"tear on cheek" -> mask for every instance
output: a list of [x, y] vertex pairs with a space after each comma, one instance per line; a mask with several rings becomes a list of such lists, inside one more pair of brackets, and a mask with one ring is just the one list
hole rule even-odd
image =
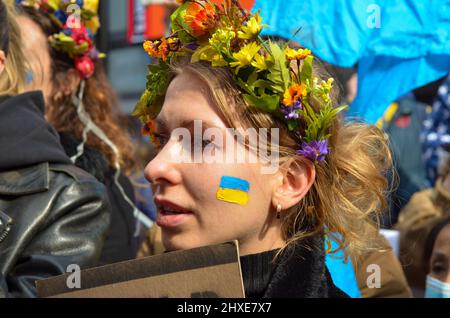
[[249, 195], [250, 185], [248, 181], [240, 179], [234, 177], [224, 176], [221, 180], [219, 188], [217, 192], [216, 197], [219, 201], [223, 201], [229, 203], [238, 204], [242, 206], [246, 206], [249, 201]]

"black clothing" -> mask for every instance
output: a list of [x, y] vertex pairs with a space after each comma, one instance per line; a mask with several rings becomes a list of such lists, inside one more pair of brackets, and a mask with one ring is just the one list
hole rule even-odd
[[60, 144], [58, 134], [44, 119], [44, 101], [41, 92], [32, 92], [18, 96], [0, 99], [0, 290], [4, 297], [36, 297], [35, 281], [53, 276], [65, 274], [69, 265], [74, 264], [78, 265], [83, 269], [98, 265], [100, 254], [109, 224], [109, 206], [105, 187], [86, 172], [72, 165]]
[[304, 239], [300, 242], [286, 248], [276, 261], [275, 263], [272, 262], [277, 251], [273, 251], [260, 254], [241, 257], [241, 266], [243, 277], [246, 297], [251, 298], [339, 298], [348, 297], [345, 293], [335, 286], [325, 264], [325, 257], [324, 242], [322, 237], [318, 236]]

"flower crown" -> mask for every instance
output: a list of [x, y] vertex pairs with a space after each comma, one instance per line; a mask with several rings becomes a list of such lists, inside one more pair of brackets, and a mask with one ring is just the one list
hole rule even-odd
[[98, 52], [94, 45], [94, 37], [100, 26], [98, 11], [99, 0], [16, 0], [16, 3], [21, 6], [34, 8], [42, 11], [48, 13], [51, 20], [61, 31], [49, 37], [50, 45], [59, 51], [67, 54], [70, 58], [74, 60], [74, 66], [78, 71], [83, 79], [87, 79], [93, 75], [95, 70], [94, 62], [98, 59], [106, 57], [105, 55]]
[[[145, 125], [143, 131], [154, 140], [155, 125], [153, 121], [161, 110], [164, 98], [170, 79], [170, 60], [182, 55], [191, 55], [191, 62], [205, 61], [214, 67], [228, 67], [233, 71], [235, 82], [242, 92], [244, 100], [249, 107], [254, 107], [286, 122], [289, 131], [300, 134], [300, 127], [304, 131], [300, 137], [301, 143], [297, 154], [308, 158], [314, 162], [325, 160], [330, 151], [328, 145], [331, 123], [345, 107], [334, 108], [330, 96], [334, 80], [320, 81], [313, 77], [313, 57], [308, 49], [293, 49], [261, 38], [260, 33], [265, 26], [259, 13], [252, 14], [241, 8], [237, 0], [226, 0], [221, 7], [208, 0], [181, 1], [181, 6], [171, 15], [172, 33], [169, 37], [154, 41], [144, 42], [144, 48], [152, 58], [158, 58], [159, 64], [150, 64], [146, 88], [133, 113], [141, 118]], [[311, 105], [313, 101], [321, 105], [319, 113], [315, 111]]]

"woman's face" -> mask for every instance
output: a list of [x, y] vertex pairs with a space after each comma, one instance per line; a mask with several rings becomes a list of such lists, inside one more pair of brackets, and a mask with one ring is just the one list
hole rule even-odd
[[434, 246], [432, 255], [430, 263], [430, 276], [442, 282], [450, 283], [450, 225], [446, 225], [440, 232], [437, 238]]
[[52, 88], [51, 81], [51, 59], [48, 44], [48, 39], [40, 27], [31, 19], [23, 15], [19, 17], [19, 24], [21, 28], [21, 35], [23, 39], [24, 53], [27, 59], [28, 69], [28, 74], [27, 74], [29, 82], [26, 88], [27, 91], [40, 90], [42, 91], [47, 101], [51, 95]]
[[[205, 142], [184, 142], [174, 134], [174, 130], [181, 127], [186, 128], [194, 140], [194, 120], [201, 120], [202, 134], [208, 128], [216, 128], [227, 138], [226, 125], [219, 115], [218, 111], [209, 94], [206, 84], [195, 75], [185, 72], [173, 79], [168, 89], [163, 107], [157, 118], [157, 134], [162, 144], [159, 153], [147, 166], [145, 170], [146, 177], [155, 187], [155, 201], [158, 207], [158, 216], [157, 223], [161, 226], [163, 242], [167, 250], [180, 250], [221, 243], [238, 239], [241, 254], [251, 254], [282, 247], [284, 243], [281, 238], [280, 223], [272, 209], [272, 193], [278, 179], [274, 174], [262, 174], [260, 163], [238, 163], [226, 161], [222, 163], [207, 163], [201, 160], [191, 163], [181, 162], [182, 155], [191, 158], [190, 144], [192, 150], [196, 147], [210, 147], [211, 154], [223, 154], [229, 152], [224, 139], [222, 147], [214, 136]], [[230, 177], [223, 182], [237, 179], [249, 184], [248, 202], [232, 203], [228, 192], [218, 196], [218, 191], [223, 177]], [[248, 151], [240, 144], [236, 146], [248, 155]], [[166, 209], [173, 209], [172, 213]]]

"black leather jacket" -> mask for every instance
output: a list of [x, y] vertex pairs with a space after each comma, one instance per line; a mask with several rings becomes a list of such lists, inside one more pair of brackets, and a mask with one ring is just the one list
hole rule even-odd
[[83, 269], [97, 265], [103, 243], [109, 224], [109, 205], [104, 186], [87, 173], [71, 164], [58, 141], [57, 132], [43, 120], [43, 96], [38, 93], [30, 93], [0, 101], [0, 289], [6, 289], [6, 296], [19, 297], [36, 297], [35, 281], [65, 273], [69, 265], [76, 264]]

